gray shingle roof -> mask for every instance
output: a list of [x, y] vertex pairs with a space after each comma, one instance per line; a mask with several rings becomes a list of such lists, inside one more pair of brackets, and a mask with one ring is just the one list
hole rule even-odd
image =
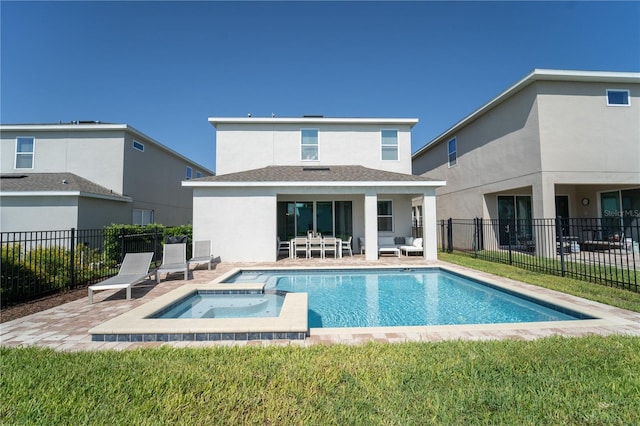
[[357, 165], [347, 166], [268, 166], [263, 168], [239, 172], [193, 179], [197, 182], [423, 182], [436, 181], [433, 179], [419, 176], [373, 169]]
[[33, 192], [37, 191], [52, 192], [59, 192], [63, 191], [74, 192], [81, 192], [107, 196], [121, 197], [117, 194], [106, 188], [91, 181], [71, 173], [18, 173], [16, 174], [2, 174], [0, 177], [0, 191], [5, 192]]

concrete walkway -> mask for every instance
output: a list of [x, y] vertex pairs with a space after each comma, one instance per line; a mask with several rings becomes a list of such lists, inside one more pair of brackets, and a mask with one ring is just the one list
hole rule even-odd
[[148, 281], [141, 285], [134, 287], [131, 300], [126, 300], [124, 290], [102, 291], [94, 295], [94, 304], [89, 305], [87, 298], [78, 300], [41, 312], [0, 324], [0, 346], [9, 347], [34, 345], [64, 351], [97, 350], [113, 349], [118, 350], [165, 345], [180, 347], [198, 347], [218, 345], [271, 345], [356, 344], [371, 341], [388, 342], [462, 340], [517, 339], [529, 340], [552, 335], [573, 336], [622, 334], [640, 336], [640, 314], [605, 305], [557, 292], [435, 261], [429, 264], [444, 266], [548, 300], [561, 301], [596, 316], [600, 319], [552, 323], [495, 324], [483, 325], [328, 329], [311, 329], [309, 337], [301, 341], [232, 341], [200, 342], [192, 341], [162, 342], [93, 342], [87, 330], [143, 304], [180, 286], [198, 283], [207, 283], [236, 268], [245, 267], [328, 267], [333, 266], [378, 267], [383, 266], [416, 267], [428, 264], [419, 256], [405, 257], [385, 256], [377, 261], [366, 261], [362, 255], [339, 259], [284, 259], [271, 263], [220, 263], [211, 271], [200, 269], [191, 272], [188, 282], [182, 280], [180, 274], [173, 275], [168, 279], [163, 278], [160, 284]]

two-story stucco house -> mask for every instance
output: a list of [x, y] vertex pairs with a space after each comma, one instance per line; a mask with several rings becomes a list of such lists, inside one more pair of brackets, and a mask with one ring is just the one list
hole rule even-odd
[[[542, 70], [535, 70], [521, 80], [415, 152], [413, 156], [413, 173], [447, 180], [447, 186], [438, 188], [437, 219], [464, 218], [504, 219], [518, 226], [531, 227], [531, 218], [614, 218], [624, 235], [638, 242], [637, 225], [640, 220], [640, 73]], [[532, 229], [516, 229], [516, 234], [531, 234]]]
[[109, 124], [97, 122], [74, 122], [54, 124], [0, 125], [1, 142], [0, 225], [2, 231], [25, 231], [71, 229], [92, 229], [115, 223], [136, 224], [159, 223], [170, 226], [190, 223], [192, 216], [192, 193], [181, 185], [182, 180], [210, 175], [214, 172], [181, 155], [126, 124]]
[[[347, 238], [352, 237], [355, 249], [364, 248], [367, 260], [378, 259], [378, 237], [412, 235], [412, 204], [421, 206], [425, 216], [424, 239], [424, 258], [435, 259], [437, 249], [435, 221], [435, 189], [445, 183], [411, 174], [411, 129], [418, 123], [418, 119], [372, 118], [327, 118], [319, 116], [307, 116], [298, 118], [265, 117], [210, 118], [209, 122], [216, 128], [216, 176], [187, 181], [182, 184], [193, 188], [193, 217], [194, 239], [212, 240], [212, 249], [224, 261], [273, 261], [277, 259], [276, 241], [278, 237], [284, 241], [311, 231]], [[365, 247], [355, 247], [357, 237], [364, 237]]]

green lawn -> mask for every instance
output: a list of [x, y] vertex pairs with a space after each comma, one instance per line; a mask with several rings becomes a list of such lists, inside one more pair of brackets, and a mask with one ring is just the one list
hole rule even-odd
[[480, 260], [464, 254], [455, 254], [439, 253], [438, 258], [440, 260], [520, 281], [574, 295], [640, 313], [640, 293], [630, 291], [558, 276], [530, 271], [512, 266]]
[[[176, 349], [168, 347], [138, 350], [67, 353], [38, 348], [0, 349], [0, 424], [150, 424], [245, 424], [280, 425], [373, 424], [396, 425], [431, 424], [580, 425], [623, 425], [640, 424], [640, 337], [591, 336], [582, 338], [546, 338], [533, 341], [451, 341], [436, 343], [370, 344], [360, 346], [320, 345], [309, 347], [227, 347]], [[635, 311], [639, 306], [637, 294], [518, 270], [507, 266], [483, 263], [476, 268], [595, 299], [616, 301], [616, 305], [635, 304]], [[446, 255], [442, 259], [472, 266], [478, 260]]]

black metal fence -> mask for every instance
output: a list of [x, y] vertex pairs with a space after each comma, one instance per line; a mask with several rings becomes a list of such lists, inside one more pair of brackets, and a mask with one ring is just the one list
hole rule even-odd
[[147, 252], [154, 252], [154, 262], [158, 263], [162, 257], [163, 228], [158, 228], [149, 232], [148, 228], [142, 233], [133, 233], [129, 230], [109, 228], [86, 230], [71, 230], [19, 232], [0, 232], [1, 262], [1, 285], [0, 302], [2, 307], [95, 283], [117, 274], [119, 265], [126, 253]]
[[440, 221], [439, 245], [441, 250], [449, 252], [456, 250], [470, 253], [475, 257], [485, 260], [504, 263], [536, 271], [570, 277], [591, 282], [632, 290], [636, 292], [640, 291], [640, 256], [638, 244], [640, 240], [640, 224], [638, 220], [625, 220], [617, 218], [569, 218], [520, 220], [450, 219]]

